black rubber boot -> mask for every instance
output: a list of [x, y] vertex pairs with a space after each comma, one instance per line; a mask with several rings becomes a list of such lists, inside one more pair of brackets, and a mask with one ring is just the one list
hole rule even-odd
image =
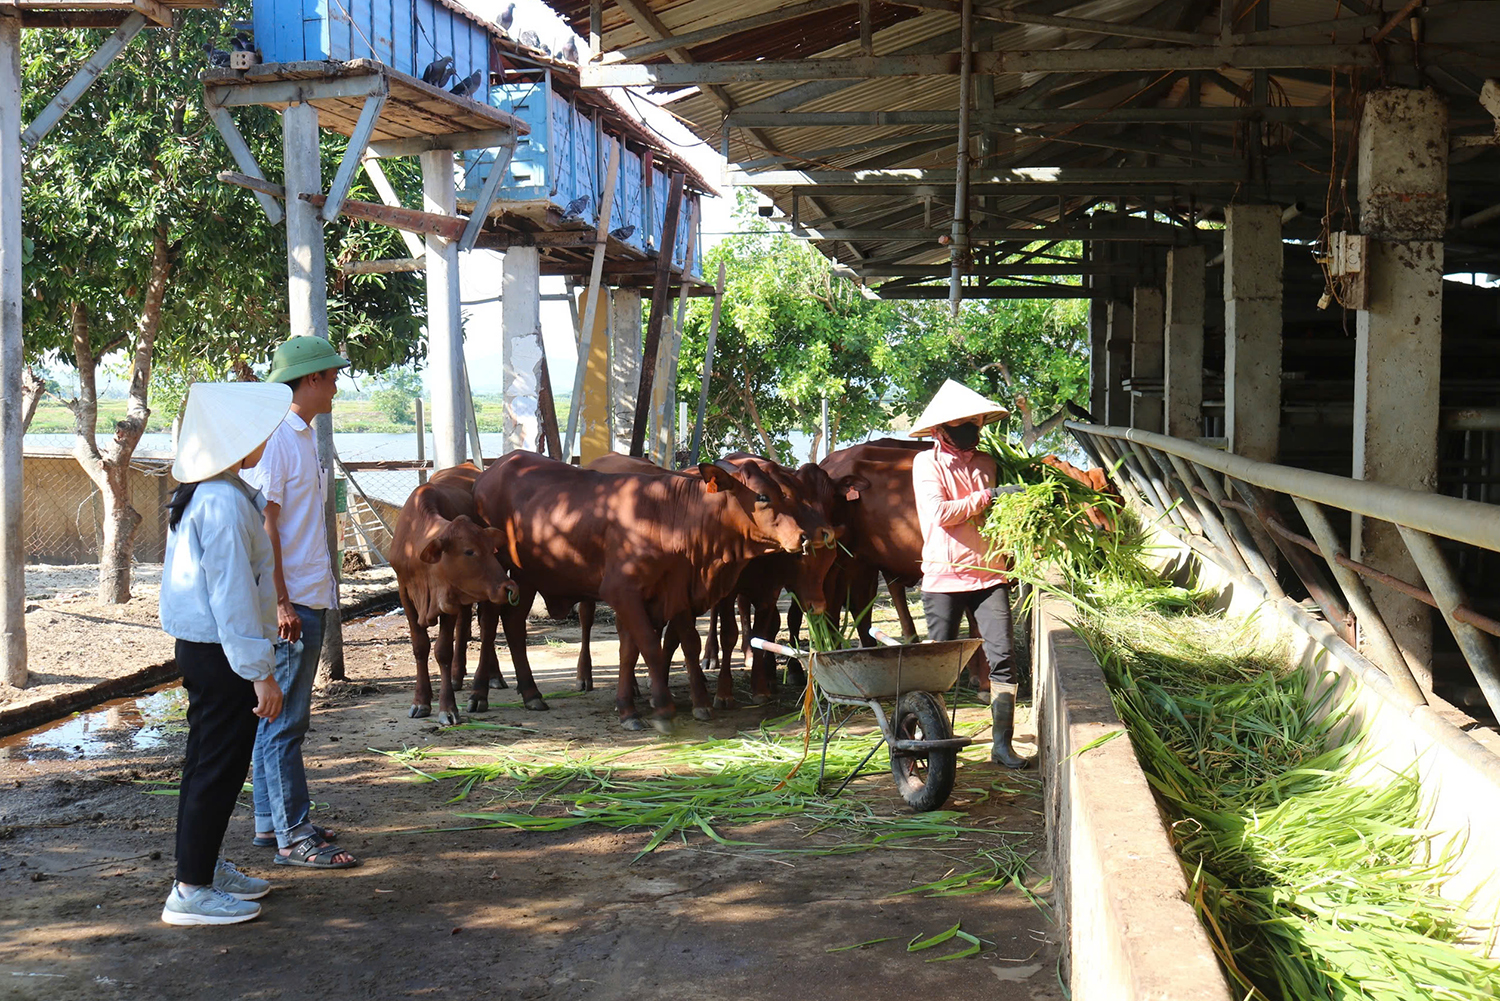
[[1015, 704], [1018, 685], [996, 684], [992, 686], [991, 714], [992, 718], [992, 741], [991, 762], [997, 765], [1016, 770], [1032, 767], [1035, 759], [1017, 755], [1012, 746]]

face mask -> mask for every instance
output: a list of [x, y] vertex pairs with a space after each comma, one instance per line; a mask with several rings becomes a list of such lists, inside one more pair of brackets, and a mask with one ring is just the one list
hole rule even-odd
[[980, 428], [973, 424], [960, 424], [958, 425], [943, 425], [949, 438], [956, 447], [962, 450], [973, 450], [979, 442]]

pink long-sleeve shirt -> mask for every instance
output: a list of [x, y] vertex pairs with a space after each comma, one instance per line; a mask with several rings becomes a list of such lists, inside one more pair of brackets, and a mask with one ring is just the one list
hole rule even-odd
[[975, 451], [965, 458], [939, 440], [933, 448], [914, 457], [912, 472], [918, 518], [923, 537], [922, 559], [923, 591], [956, 592], [977, 590], [1010, 582], [1004, 572], [1008, 567], [1004, 555], [988, 556], [989, 544], [981, 535], [978, 527], [991, 501], [987, 490], [997, 482], [997, 467], [993, 456]]

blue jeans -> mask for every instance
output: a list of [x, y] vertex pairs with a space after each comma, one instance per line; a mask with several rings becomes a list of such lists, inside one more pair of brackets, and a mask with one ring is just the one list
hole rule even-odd
[[301, 748], [310, 722], [311, 694], [320, 658], [325, 610], [292, 605], [302, 623], [302, 638], [295, 642], [277, 641], [274, 675], [283, 692], [283, 708], [276, 720], [259, 720], [253, 755], [253, 795], [256, 832], [274, 830], [280, 848], [286, 848], [314, 834], [310, 813], [311, 808]]

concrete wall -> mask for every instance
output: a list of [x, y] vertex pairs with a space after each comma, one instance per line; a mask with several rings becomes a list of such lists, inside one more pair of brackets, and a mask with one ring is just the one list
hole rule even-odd
[[1044, 766], [1048, 837], [1060, 928], [1068, 929], [1063, 951], [1073, 1001], [1230, 1001], [1232, 996], [1187, 895], [1187, 879], [1168, 839], [1154, 799], [1128, 738], [1119, 737], [1084, 752], [1079, 749], [1123, 726], [1113, 710], [1100, 667], [1085, 643], [1064, 622], [1072, 607], [1057, 599], [1040, 599], [1035, 622], [1037, 731]]
[[[26, 561], [57, 564], [92, 563], [98, 561], [98, 541], [103, 509], [102, 500], [94, 496], [96, 487], [71, 454], [59, 453], [27, 453], [24, 458], [24, 526]], [[129, 502], [142, 517], [134, 539], [133, 556], [139, 562], [160, 562], [164, 555], [166, 527], [165, 505], [177, 483], [168, 475], [169, 460], [136, 459], [129, 474]]]

